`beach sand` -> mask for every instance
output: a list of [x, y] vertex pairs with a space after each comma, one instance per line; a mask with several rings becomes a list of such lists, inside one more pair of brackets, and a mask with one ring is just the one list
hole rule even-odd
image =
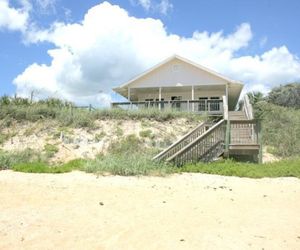
[[6, 170], [0, 172], [0, 249], [160, 249], [296, 249], [300, 249], [300, 179], [292, 178], [272, 178], [254, 179], [198, 174], [178, 174], [165, 177], [144, 177], [98, 176], [81, 172], [61, 174], [33, 174], [19, 173]]

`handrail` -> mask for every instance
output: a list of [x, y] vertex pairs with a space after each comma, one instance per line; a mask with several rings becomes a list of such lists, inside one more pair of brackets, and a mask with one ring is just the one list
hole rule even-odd
[[249, 98], [247, 94], [245, 94], [244, 97], [244, 104], [243, 109], [245, 113], [248, 120], [252, 120], [254, 118], [253, 113], [253, 108], [251, 103], [250, 102]]
[[111, 104], [112, 106], [116, 105], [120, 105], [137, 104], [149, 104], [147, 103], [153, 104], [157, 104], [162, 103], [166, 104], [171, 103], [206, 103], [221, 103], [224, 101], [220, 99], [209, 99], [207, 100], [172, 100], [166, 101], [168, 100], [154, 101], [138, 101], [116, 102], [112, 102]]
[[184, 146], [186, 145], [192, 141], [204, 132], [205, 132], [205, 126], [209, 125], [208, 124], [207, 122], [202, 122], [196, 127], [192, 130], [179, 139], [168, 147], [153, 158], [153, 160], [158, 160], [156, 159], [162, 160], [169, 157], [174, 154]]
[[[192, 150], [200, 141], [204, 140], [210, 135], [214, 132], [216, 132], [218, 128], [219, 128], [226, 122], [224, 121], [226, 120], [222, 119], [205, 132], [195, 140], [191, 142], [179, 151], [167, 159], [166, 161], [169, 162], [179, 157], [188, 151], [189, 151], [190, 154], [193, 154]], [[196, 153], [196, 155], [191, 155], [198, 159], [202, 155], [199, 155], [199, 150], [197, 150]], [[225, 135], [224, 130], [219, 132], [223, 132], [220, 135], [221, 138], [224, 142], [224, 139]], [[212, 143], [216, 144], [220, 142], [222, 140], [220, 140], [212, 142], [213, 141], [208, 142], [211, 144]], [[200, 153], [204, 154], [205, 152], [204, 148], [202, 147], [200, 151]], [[194, 157], [190, 157], [183, 160], [187, 161], [190, 160]], [[213, 145], [209, 145], [210, 147], [215, 146]]]

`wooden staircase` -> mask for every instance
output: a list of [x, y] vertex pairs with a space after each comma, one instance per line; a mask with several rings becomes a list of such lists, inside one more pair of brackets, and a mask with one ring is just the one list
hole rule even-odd
[[225, 140], [226, 124], [224, 119], [223, 119], [216, 123], [212, 123], [204, 122], [202, 123], [190, 132], [174, 143], [166, 149], [152, 159], [169, 162], [173, 162], [177, 165], [182, 165], [189, 162], [193, 162], [202, 161], [207, 162], [211, 161], [219, 156], [224, 153], [224, 144]]
[[246, 113], [243, 111], [230, 111], [228, 112], [229, 118], [229, 120], [233, 121], [248, 120], [247, 116], [246, 118]]
[[[217, 158], [223, 154], [227, 156], [232, 155], [261, 155], [260, 134], [260, 124], [255, 120], [253, 120], [252, 108], [249, 103], [247, 96], [245, 101], [246, 105], [242, 111], [231, 111], [227, 112], [224, 109], [224, 118], [216, 122], [203, 122], [170, 146], [154, 157], [153, 160], [172, 162], [179, 166], [191, 162], [199, 162], [197, 161], [210, 162]], [[226, 107], [226, 102], [224, 106]]]

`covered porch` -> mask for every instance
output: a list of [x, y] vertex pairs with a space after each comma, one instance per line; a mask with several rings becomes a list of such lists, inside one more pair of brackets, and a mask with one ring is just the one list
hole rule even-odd
[[178, 83], [177, 86], [167, 87], [161, 87], [127, 88], [119, 89], [118, 91], [122, 96], [127, 97], [128, 101], [122, 102], [113, 102], [111, 107], [126, 109], [143, 109], [156, 108], [160, 110], [171, 109], [185, 112], [206, 113], [210, 115], [222, 115], [224, 110], [223, 102], [225, 98], [227, 101], [228, 95], [228, 84], [217, 84], [182, 86]]

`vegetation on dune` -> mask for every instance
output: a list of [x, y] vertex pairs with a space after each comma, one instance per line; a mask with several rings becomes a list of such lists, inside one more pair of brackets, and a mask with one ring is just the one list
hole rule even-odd
[[44, 161], [42, 155], [33, 150], [29, 149], [24, 149], [26, 150], [13, 152], [8, 152], [0, 150], [0, 170], [7, 169], [11, 169], [14, 165], [22, 163], [28, 163]]
[[263, 118], [262, 122], [263, 126], [263, 144], [269, 146], [267, 147], [272, 150], [269, 152], [282, 157], [299, 156], [300, 154], [300, 110], [289, 108], [282, 107], [272, 104], [265, 102], [259, 102], [255, 108], [257, 113], [259, 113]]
[[19, 163], [13, 166], [12, 170], [21, 172], [32, 173], [63, 173], [70, 172], [74, 170], [82, 170], [84, 165], [86, 161], [81, 159], [78, 159], [70, 161], [68, 163], [57, 165], [50, 165], [46, 162], [38, 161], [31, 162]]
[[189, 164], [183, 167], [180, 171], [185, 172], [195, 172], [221, 175], [230, 176], [247, 177], [252, 178], [275, 177], [295, 177], [300, 178], [300, 158], [295, 158], [293, 159], [287, 159], [276, 162], [263, 164], [245, 163], [240, 162], [236, 162], [232, 160], [226, 160], [208, 163]]
[[[95, 159], [82, 159], [74, 160], [64, 164], [50, 164], [49, 161], [50, 157], [49, 150], [44, 153], [37, 152], [32, 150], [29, 150], [11, 153], [0, 151], [0, 166], [4, 169], [11, 169], [17, 171], [35, 173], [58, 173], [69, 172], [73, 170], [80, 170], [92, 173], [103, 174], [107, 173], [117, 175], [163, 175], [168, 173], [172, 173], [178, 168], [164, 163], [155, 162], [151, 159], [153, 154], [152, 150], [141, 147], [141, 141], [135, 135], [130, 135], [122, 140], [111, 144], [109, 152], [107, 155], [100, 155]], [[52, 147], [50, 147], [50, 152], [53, 152]]]
[[103, 108], [90, 111], [88, 109], [78, 108], [71, 103], [52, 98], [35, 102], [31, 102], [25, 98], [10, 98], [6, 96], [0, 97], [0, 120], [2, 120], [2, 126], [8, 126], [13, 120], [20, 121], [29, 121], [34, 122], [45, 119], [53, 119], [59, 122], [62, 126], [83, 127], [93, 128], [95, 120], [105, 119], [140, 120], [144, 118], [160, 121], [166, 121], [177, 118], [186, 118], [192, 120], [199, 120], [204, 119], [198, 115], [169, 109], [162, 112], [157, 109], [124, 110], [116, 108], [113, 109], [109, 108]]
[[271, 90], [267, 97], [267, 101], [276, 105], [293, 108], [300, 109], [300, 83], [294, 83], [290, 84], [282, 85]]
[[102, 155], [98, 156], [95, 160], [88, 161], [85, 165], [84, 169], [88, 172], [92, 172], [101, 174], [106, 173], [121, 175], [162, 175], [174, 172], [175, 167], [165, 163], [156, 162], [151, 159], [153, 155], [153, 150], [141, 147], [141, 142], [135, 135], [130, 135], [122, 140], [114, 143], [110, 147], [109, 152], [106, 156]]
[[[46, 161], [34, 157], [29, 153], [22, 152], [11, 154], [6, 153], [5, 157], [3, 157], [3, 152], [0, 152], [0, 166], [7, 166], [2, 169], [10, 169], [17, 171], [31, 173], [63, 173], [70, 172], [74, 170], [80, 170], [90, 173], [120, 175], [126, 176], [139, 175], [146, 175], [163, 176], [167, 174], [188, 172], [193, 173], [201, 173], [254, 178], [273, 177], [295, 177], [300, 178], [300, 157], [286, 159], [276, 162], [263, 164], [259, 164], [239, 162], [230, 159], [207, 163], [188, 164], [182, 167], [177, 167], [173, 165], [152, 161], [149, 153], [142, 153], [140, 149], [135, 153], [133, 148], [129, 150], [124, 146], [128, 143], [136, 142], [134, 138], [127, 138], [122, 143], [122, 145], [116, 146], [110, 154], [106, 156], [99, 156], [95, 159], [77, 159], [64, 164], [58, 164], [51, 165]], [[37, 151], [34, 156], [38, 156]]]
[[[193, 172], [255, 178], [291, 176], [300, 178], [300, 133], [299, 84], [290, 84], [273, 89], [266, 97], [258, 92], [248, 94], [250, 101], [254, 107], [255, 117], [262, 120], [263, 130], [263, 144], [267, 146], [269, 152], [286, 159], [274, 163], [260, 164], [243, 163], [230, 160], [223, 160], [211, 163], [188, 164], [180, 168], [166, 163], [151, 161], [156, 147], [146, 148], [143, 142], [156, 137], [146, 120], [166, 121], [177, 118], [186, 118], [194, 121], [204, 119], [198, 115], [170, 110], [160, 111], [156, 109], [132, 110], [110, 109], [100, 109], [89, 112], [88, 110], [75, 108], [73, 104], [55, 99], [49, 99], [31, 103], [28, 99], [4, 97], [0, 98], [0, 130], [11, 125], [13, 121], [41, 121], [49, 119], [56, 120], [63, 128], [78, 127], [94, 128], [96, 119], [116, 119], [120, 121], [125, 120], [141, 120], [144, 130], [139, 132], [140, 139], [133, 135], [124, 137], [124, 132], [119, 125], [115, 127], [115, 134], [123, 138], [111, 144], [106, 155], [99, 155], [94, 159], [75, 160], [64, 164], [50, 164], [50, 160], [59, 150], [58, 145], [46, 144], [40, 153], [29, 149], [18, 152], [12, 152], [0, 151], [0, 169], [12, 169], [16, 171], [39, 173], [60, 173], [78, 170], [100, 174], [135, 175], [163, 175], [172, 173]], [[6, 141], [12, 135], [1, 133], [0, 138], [0, 144]], [[106, 134], [102, 132], [95, 135], [95, 139], [100, 141]]]

